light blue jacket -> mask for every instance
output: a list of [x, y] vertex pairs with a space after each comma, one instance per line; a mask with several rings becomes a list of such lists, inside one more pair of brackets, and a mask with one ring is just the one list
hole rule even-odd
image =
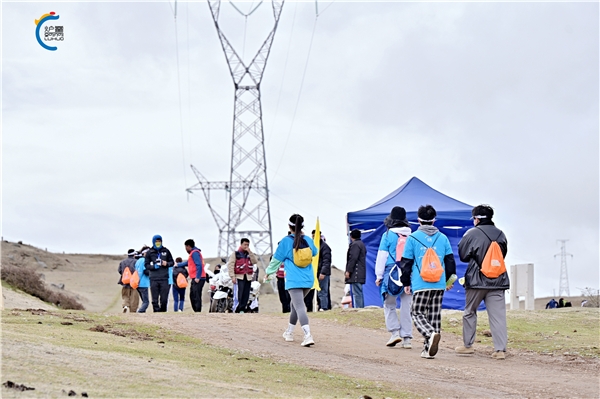
[[146, 258], [142, 257], [141, 258], [137, 260], [135, 264], [135, 268], [138, 273], [140, 280], [138, 288], [149, 288], [150, 286], [150, 278], [144, 274], [145, 268], [145, 259]]
[[[285, 277], [285, 290], [297, 288], [312, 288], [314, 284], [314, 272], [312, 263], [305, 267], [299, 267], [294, 264], [293, 259], [293, 251], [294, 235], [292, 234], [283, 238], [280, 242], [274, 254], [271, 262], [266, 271], [267, 275], [275, 273], [281, 263], [284, 263]], [[308, 236], [304, 235], [303, 237], [311, 249], [313, 257], [317, 255], [318, 251], [312, 239]]]
[[[430, 236], [422, 231], [417, 230], [407, 239], [402, 257], [408, 259], [414, 259], [411, 272], [411, 288], [413, 292], [428, 290], [445, 290], [446, 286], [446, 281], [444, 259], [445, 256], [453, 253], [448, 239], [443, 233], [438, 232]], [[444, 271], [439, 281], [435, 283], [426, 282], [421, 278], [420, 273], [422, 265], [422, 260], [428, 248], [432, 246], [439, 258]]]
[[171, 285], [173, 284], [173, 267], [169, 267], [168, 270], [168, 284]]

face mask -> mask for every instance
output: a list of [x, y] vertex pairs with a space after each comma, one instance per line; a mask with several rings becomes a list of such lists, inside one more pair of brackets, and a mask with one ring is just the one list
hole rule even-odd
[[158, 248], [160, 248], [162, 246], [162, 242], [160, 241], [156, 241], [155, 243], [155, 247]]

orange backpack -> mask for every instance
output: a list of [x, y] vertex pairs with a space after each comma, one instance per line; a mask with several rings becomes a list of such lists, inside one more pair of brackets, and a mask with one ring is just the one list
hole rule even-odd
[[136, 270], [131, 276], [129, 285], [130, 283], [131, 288], [136, 289], [140, 286], [139, 285], [140, 279], [139, 274]]
[[179, 273], [176, 280], [176, 283], [179, 288], [186, 288], [188, 285], [187, 278], [182, 274], [184, 273]]
[[[420, 275], [424, 282], [434, 283], [439, 282], [444, 272], [441, 262], [437, 254], [433, 248], [440, 234], [438, 234], [431, 247], [428, 247], [423, 257], [420, 271]], [[418, 241], [422, 245], [427, 248], [427, 246], [411, 235], [411, 237]]]
[[130, 280], [132, 275], [130, 270], [129, 267], [125, 267], [122, 274], [121, 282], [125, 285], [130, 284]]
[[495, 240], [491, 240], [489, 236], [479, 227], [480, 232], [481, 230], [491, 242], [491, 243], [486, 253], [483, 261], [480, 267], [482, 274], [486, 277], [492, 279], [498, 278], [502, 274], [506, 273], [506, 269], [503, 254], [497, 240], [502, 235], [502, 231]]

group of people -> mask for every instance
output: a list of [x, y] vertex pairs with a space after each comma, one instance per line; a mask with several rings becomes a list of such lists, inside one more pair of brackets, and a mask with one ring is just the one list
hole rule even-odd
[[[456, 266], [452, 249], [448, 238], [434, 226], [437, 214], [433, 206], [424, 204], [417, 211], [419, 227], [413, 233], [403, 207], [394, 207], [384, 221], [387, 230], [382, 236], [378, 250], [375, 267], [376, 285], [380, 288], [386, 326], [391, 335], [386, 345], [391, 348], [401, 343], [403, 348], [412, 349], [412, 328], [413, 324], [425, 340], [420, 357], [430, 359], [437, 355], [441, 334], [441, 311], [444, 292], [451, 289], [456, 279]], [[487, 309], [494, 348], [493, 359], [505, 359], [507, 340], [505, 293], [510, 285], [504, 262], [507, 251], [507, 240], [503, 232], [493, 223], [494, 210], [488, 205], [479, 205], [472, 209], [473, 227], [465, 233], [458, 245], [459, 259], [468, 264], [464, 279], [466, 300], [463, 318], [463, 345], [455, 349], [456, 353], [463, 355], [473, 354], [477, 322], [477, 308], [483, 300]], [[299, 321], [303, 334], [302, 347], [314, 345], [307, 312], [313, 304], [309, 293], [314, 292], [315, 274], [321, 289], [317, 294], [319, 310], [331, 309], [329, 290], [331, 270], [331, 249], [322, 236], [317, 250], [314, 242], [315, 230], [310, 237], [303, 233], [304, 219], [300, 214], [293, 214], [288, 221], [289, 234], [279, 242], [266, 270], [265, 282], [276, 277], [283, 313], [290, 312], [289, 323], [282, 337], [287, 341], [294, 341], [294, 330]], [[180, 273], [191, 280], [190, 301], [195, 313], [202, 310], [202, 288], [206, 280], [206, 273], [201, 252], [190, 238], [184, 244], [188, 260], [173, 259], [170, 251], [162, 245], [162, 237], [157, 235], [152, 238], [152, 247], [144, 247], [138, 252], [132, 249], [128, 251], [128, 257], [120, 263], [119, 269], [124, 311], [145, 312], [149, 305], [148, 292], [149, 287], [154, 312], [166, 312], [169, 292], [173, 291], [174, 311], [183, 311], [186, 288], [177, 283]], [[245, 310], [249, 298], [251, 282], [257, 278], [257, 257], [250, 249], [250, 240], [243, 238], [238, 249], [231, 254], [227, 263], [229, 276], [237, 287], [238, 303], [235, 312], [239, 313]], [[366, 249], [359, 230], [352, 230], [350, 236], [345, 277], [352, 290], [354, 307], [364, 307], [363, 288], [366, 278]], [[122, 280], [126, 268], [139, 275], [139, 282], [135, 288]], [[312, 258], [319, 255], [316, 275], [313, 269]], [[498, 274], [491, 275], [487, 268], [490, 263]], [[400, 318], [397, 313], [398, 296], [400, 300]]]
[[[347, 253], [347, 259], [345, 273], [345, 282], [351, 295], [350, 303], [356, 308], [364, 308], [364, 303], [363, 286], [366, 281], [366, 248], [364, 244], [361, 240], [361, 231], [356, 229], [351, 231], [350, 236], [350, 244]], [[330, 286], [330, 282], [332, 262], [331, 249], [327, 242], [321, 230], [318, 252], [318, 262], [316, 274], [318, 281], [319, 289], [317, 292], [317, 306], [316, 310], [321, 311], [331, 310], [332, 306]], [[285, 272], [284, 263], [281, 263], [276, 273], [278, 294], [282, 307], [282, 313], [289, 313], [291, 310], [291, 299], [289, 293], [285, 288]], [[304, 298], [305, 305], [308, 312], [312, 312], [315, 295], [315, 289], [311, 289]], [[314, 242], [316, 230], [313, 230], [311, 236]], [[292, 234], [291, 230], [288, 235]]]
[[[124, 313], [129, 312], [145, 313], [152, 298], [152, 307], [154, 312], [167, 312], [169, 293], [172, 292], [173, 302], [173, 310], [181, 313], [184, 309], [186, 291], [189, 284], [190, 290], [189, 297], [191, 306], [194, 312], [202, 312], [202, 291], [207, 278], [206, 267], [201, 251], [196, 245], [193, 239], [189, 239], [184, 242], [184, 247], [189, 257], [185, 261], [180, 258], [174, 260], [169, 249], [163, 246], [161, 235], [155, 235], [152, 239], [152, 247], [144, 246], [138, 251], [129, 248], [127, 258], [120, 262], [118, 269], [120, 276], [118, 283], [122, 286], [122, 308]], [[250, 296], [251, 282], [258, 277], [257, 268], [258, 259], [250, 249], [250, 240], [242, 237], [238, 250], [234, 251], [227, 261], [229, 275], [233, 283], [237, 288], [237, 302], [236, 313], [244, 312]], [[124, 275], [131, 276], [137, 274], [135, 287], [128, 277], [124, 281]], [[216, 265], [214, 273], [218, 274], [220, 270], [220, 265]], [[178, 278], [181, 273], [183, 280]], [[124, 269], [129, 269], [127, 274]]]
[[[185, 249], [188, 254], [188, 259], [184, 261], [180, 258], [174, 259], [169, 249], [164, 246], [161, 235], [155, 235], [152, 239], [152, 247], [144, 246], [138, 251], [129, 248], [127, 258], [120, 262], [118, 269], [120, 276], [118, 283], [122, 286], [122, 308], [124, 313], [130, 312], [145, 313], [150, 303], [149, 290], [151, 296], [153, 312], [167, 312], [169, 294], [172, 290], [173, 300], [173, 311], [182, 312], [184, 308], [186, 290], [188, 285], [190, 286], [190, 302], [194, 312], [200, 312], [202, 308], [202, 290], [207, 277], [201, 252], [196, 246], [194, 240], [189, 239], [184, 242]], [[135, 273], [135, 283], [131, 279]], [[183, 275], [183, 279], [179, 278], [179, 274]]]
[[[405, 208], [395, 206], [384, 222], [387, 230], [382, 236], [378, 250], [375, 270], [376, 278], [375, 284], [379, 286], [383, 302], [386, 326], [391, 335], [386, 345], [391, 348], [402, 342], [402, 348], [412, 349], [412, 323], [424, 338], [421, 358], [432, 359], [437, 354], [441, 335], [441, 311], [444, 292], [451, 289], [456, 279], [456, 265], [449, 239], [434, 226], [437, 213], [432, 205], [423, 205], [417, 211], [419, 227], [413, 232], [407, 219]], [[511, 285], [503, 262], [507, 252], [507, 238], [493, 223], [494, 210], [488, 205], [478, 205], [471, 210], [474, 227], [465, 232], [458, 246], [460, 260], [468, 264], [464, 279], [466, 300], [463, 318], [463, 345], [456, 348], [455, 352], [462, 355], [473, 354], [477, 322], [477, 308], [483, 300], [487, 309], [494, 348], [493, 359], [504, 359], [507, 343], [505, 292]], [[303, 334], [302, 346], [314, 345], [304, 299], [312, 289], [315, 279], [310, 259], [318, 253], [312, 237], [303, 234], [304, 220], [301, 215], [293, 214], [288, 221], [289, 233], [279, 243], [266, 270], [265, 282], [277, 275], [280, 293], [285, 290], [290, 299], [290, 311], [289, 324], [282, 337], [287, 341], [294, 341], [294, 330], [299, 321]], [[360, 230], [353, 230], [350, 235], [351, 241], [347, 257], [346, 282], [352, 284], [355, 306], [362, 307], [362, 286], [365, 281], [365, 267], [366, 249], [361, 240]], [[324, 258], [330, 260], [330, 250], [327, 245], [328, 255], [319, 255], [319, 261]], [[400, 296], [400, 319], [397, 313], [397, 300]], [[490, 273], [486, 268], [489, 263], [497, 274]], [[320, 282], [326, 281], [318, 270], [317, 274]]]
[[[565, 301], [564, 298], [560, 298], [558, 302], [553, 298], [546, 304], [545, 309], [550, 309], [568, 307], [572, 307], [572, 303], [569, 301]], [[583, 307], [588, 302], [586, 301], [582, 301], [581, 306]]]

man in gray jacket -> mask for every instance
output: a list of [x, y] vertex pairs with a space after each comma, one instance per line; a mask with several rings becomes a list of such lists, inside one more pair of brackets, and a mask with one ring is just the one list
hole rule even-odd
[[366, 248], [361, 239], [361, 232], [357, 229], [353, 229], [350, 234], [351, 241], [347, 255], [347, 261], [345, 275], [345, 283], [351, 285], [353, 300], [353, 308], [364, 308], [363, 286], [366, 281]]
[[492, 241], [496, 241], [500, 247], [503, 256], [506, 257], [507, 251], [507, 240], [503, 232], [497, 228], [492, 220], [494, 213], [493, 209], [488, 205], [479, 205], [472, 209], [472, 216], [475, 227], [468, 230], [459, 243], [458, 247], [460, 260], [468, 264], [465, 276], [465, 285], [466, 300], [463, 318], [463, 338], [464, 346], [457, 347], [455, 351], [459, 354], [474, 354], [473, 344], [475, 339], [477, 320], [477, 308], [483, 299], [487, 309], [494, 348], [493, 359], [504, 359], [507, 345], [507, 335], [505, 291], [510, 288], [510, 281], [506, 271], [496, 278], [488, 278], [481, 271], [481, 266]]

